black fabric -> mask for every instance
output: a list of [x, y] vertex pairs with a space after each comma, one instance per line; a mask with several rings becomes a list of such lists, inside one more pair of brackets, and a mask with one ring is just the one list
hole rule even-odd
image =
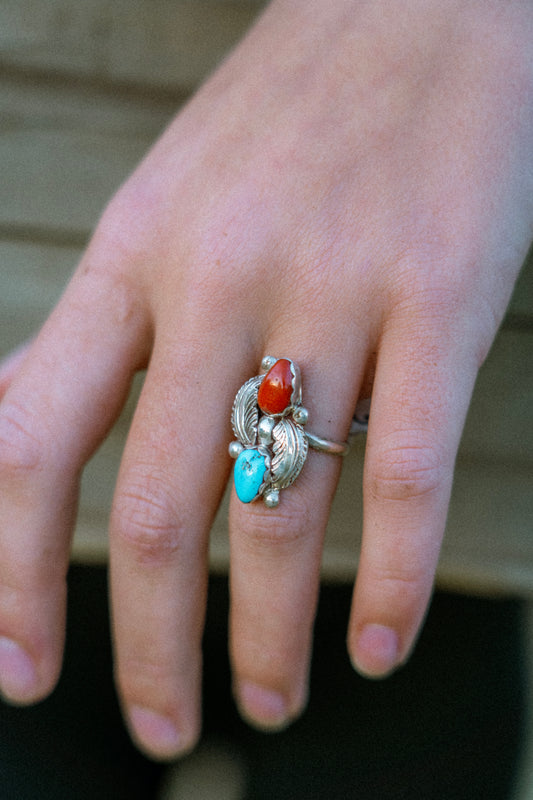
[[[217, 653], [206, 660], [206, 733], [226, 737], [239, 744], [249, 767], [249, 789], [246, 800], [401, 800], [503, 800], [511, 796], [524, 727], [524, 660], [522, 650], [522, 611], [520, 602], [466, 598], [442, 593], [435, 596], [420, 640], [410, 663], [387, 681], [368, 681], [353, 672], [345, 651], [345, 633], [351, 599], [351, 587], [323, 587], [317, 622], [310, 699], [307, 711], [300, 720], [284, 732], [275, 735], [253, 732], [239, 720], [228, 697], [229, 672], [221, 680], [220, 663], [225, 647], [225, 634], [221, 621], [225, 613], [225, 589], [220, 584], [212, 589], [210, 627], [219, 631]], [[219, 625], [213, 625], [213, 617], [219, 617]]]
[[[523, 733], [524, 711], [524, 660], [522, 654], [522, 607], [518, 601], [486, 600], [436, 594], [416, 650], [409, 664], [386, 681], [365, 681], [352, 671], [345, 650], [345, 633], [351, 594], [350, 587], [323, 587], [316, 626], [310, 702], [304, 716], [287, 731], [273, 735], [252, 731], [237, 715], [231, 697], [227, 645], [228, 596], [225, 578], [211, 580], [205, 643], [204, 736], [225, 742], [245, 759], [248, 771], [248, 800], [381, 800], [385, 798], [436, 800], [506, 800], [510, 797]], [[0, 705], [0, 800], [134, 800], [155, 798], [162, 768], [135, 752], [123, 727], [113, 687], [106, 594], [106, 573], [101, 568], [75, 567], [71, 570], [68, 630], [64, 672], [56, 692], [38, 707], [23, 709]]]
[[122, 723], [112, 679], [106, 572], [103, 568], [72, 567], [69, 577], [69, 600], [66, 649], [63, 672], [58, 687], [49, 698], [35, 707], [21, 708], [0, 705], [0, 800], [144, 800], [153, 796], [162, 769], [141, 756], [131, 744]]

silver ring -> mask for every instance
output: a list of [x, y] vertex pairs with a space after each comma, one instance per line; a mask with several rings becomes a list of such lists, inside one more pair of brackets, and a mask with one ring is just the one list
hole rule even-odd
[[328, 440], [306, 431], [305, 434], [309, 444], [315, 450], [333, 455], [344, 456], [349, 452], [350, 446], [349, 441], [341, 443]]
[[[262, 374], [249, 379], [237, 392], [230, 421], [236, 438], [229, 446], [229, 453], [236, 461], [234, 468], [234, 480], [237, 497], [244, 503], [252, 502], [262, 497], [266, 507], [273, 508], [279, 504], [280, 491], [290, 486], [300, 474], [307, 457], [309, 447], [328, 454], [343, 456], [349, 451], [349, 442], [336, 442], [328, 440], [304, 430], [308, 417], [308, 411], [302, 404], [302, 387], [300, 371], [295, 362], [290, 359], [266, 356], [261, 363]], [[366, 430], [366, 421], [357, 411], [350, 434]]]

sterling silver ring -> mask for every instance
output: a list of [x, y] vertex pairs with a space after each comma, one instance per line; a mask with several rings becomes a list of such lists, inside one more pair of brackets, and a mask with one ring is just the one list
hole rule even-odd
[[[266, 507], [273, 508], [279, 504], [281, 490], [290, 486], [300, 474], [307, 457], [309, 447], [328, 454], [343, 456], [349, 451], [349, 442], [338, 442], [330, 441], [305, 430], [308, 419], [308, 411], [302, 404], [302, 385], [300, 371], [296, 363], [290, 359], [266, 356], [261, 363], [262, 374], [250, 379], [239, 389], [234, 402], [231, 419], [232, 428], [236, 438], [229, 446], [229, 453], [236, 461], [234, 467], [234, 480], [237, 496], [242, 503], [250, 503], [262, 497]], [[368, 409], [359, 405], [349, 434], [366, 431], [368, 418]]]

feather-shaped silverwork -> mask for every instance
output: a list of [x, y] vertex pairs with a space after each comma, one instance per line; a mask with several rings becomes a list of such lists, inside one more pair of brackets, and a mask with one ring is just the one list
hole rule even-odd
[[[236, 461], [234, 471], [237, 496], [244, 503], [252, 502], [260, 497], [268, 508], [275, 508], [280, 503], [280, 492], [291, 485], [297, 478], [302, 470], [310, 447], [325, 453], [343, 456], [348, 452], [348, 442], [336, 442], [325, 439], [304, 429], [310, 415], [302, 403], [301, 375], [298, 366], [290, 359], [277, 359], [268, 355], [262, 362], [262, 369], [265, 374], [251, 378], [238, 390], [230, 419], [236, 440], [229, 443], [229, 454]], [[264, 379], [268, 381], [264, 392], [259, 390]], [[279, 370], [275, 370], [277, 362], [282, 362]], [[289, 376], [286, 361], [291, 366]]]
[[251, 446], [255, 444], [257, 435], [257, 427], [259, 415], [259, 411], [257, 405], [257, 398], [258, 390], [264, 376], [257, 376], [250, 379], [241, 387], [236, 396], [233, 407], [231, 419], [232, 427], [236, 437], [244, 446]]
[[296, 479], [300, 473], [306, 460], [308, 449], [308, 442], [303, 427], [289, 418], [282, 418], [273, 429], [273, 456], [271, 464], [272, 486], [277, 489], [284, 489], [291, 485]]

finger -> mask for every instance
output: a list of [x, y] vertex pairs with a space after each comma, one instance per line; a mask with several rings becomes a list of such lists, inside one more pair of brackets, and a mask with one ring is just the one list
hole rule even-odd
[[[51, 690], [59, 672], [64, 631], [65, 578], [68, 566], [69, 543], [76, 511], [79, 478], [82, 466], [106, 433], [120, 409], [139, 357], [140, 316], [133, 308], [125, 288], [86, 276], [78, 276], [30, 349], [0, 406], [0, 689], [7, 698], [17, 703], [36, 700]], [[131, 314], [121, 314], [129, 306]]]
[[378, 676], [388, 673], [407, 659], [428, 605], [444, 530], [453, 476], [454, 462], [478, 366], [468, 343], [473, 337], [464, 335], [460, 324], [429, 333], [430, 326], [406, 316], [390, 325], [381, 343], [374, 386], [364, 474], [364, 519], [362, 547], [348, 636], [349, 649], [355, 666], [364, 674]]
[[201, 647], [205, 605], [208, 533], [228, 476], [229, 462], [227, 447], [230, 436], [229, 417], [233, 396], [225, 378], [234, 371], [233, 359], [240, 362], [232, 336], [224, 346], [222, 332], [218, 339], [220, 356], [213, 350], [208, 359], [197, 353], [198, 333], [186, 335], [182, 329], [178, 339], [157, 342], [127, 444], [119, 476], [110, 527], [111, 578], [116, 675], [124, 710], [136, 743], [153, 757], [166, 759], [190, 749], [197, 740], [200, 725]]
[[[317, 600], [323, 539], [332, 500], [341, 467], [342, 458], [310, 449], [303, 470], [293, 485], [280, 491], [280, 503], [275, 509], [267, 508], [261, 500], [248, 504], [241, 503], [233, 493], [230, 517], [231, 609], [231, 654], [237, 701], [244, 716], [260, 727], [277, 728], [284, 726], [300, 713], [306, 700], [313, 623]], [[350, 364], [348, 347], [343, 347], [341, 337], [331, 336], [338, 346], [336, 353], [311, 354], [301, 351], [300, 359], [294, 356], [302, 371], [304, 392], [303, 401], [309, 412], [308, 430], [330, 439], [345, 440], [353, 410], [358, 380], [363, 371], [364, 347], [350, 349], [358, 354]], [[283, 355], [283, 351], [271, 344], [268, 352]]]

